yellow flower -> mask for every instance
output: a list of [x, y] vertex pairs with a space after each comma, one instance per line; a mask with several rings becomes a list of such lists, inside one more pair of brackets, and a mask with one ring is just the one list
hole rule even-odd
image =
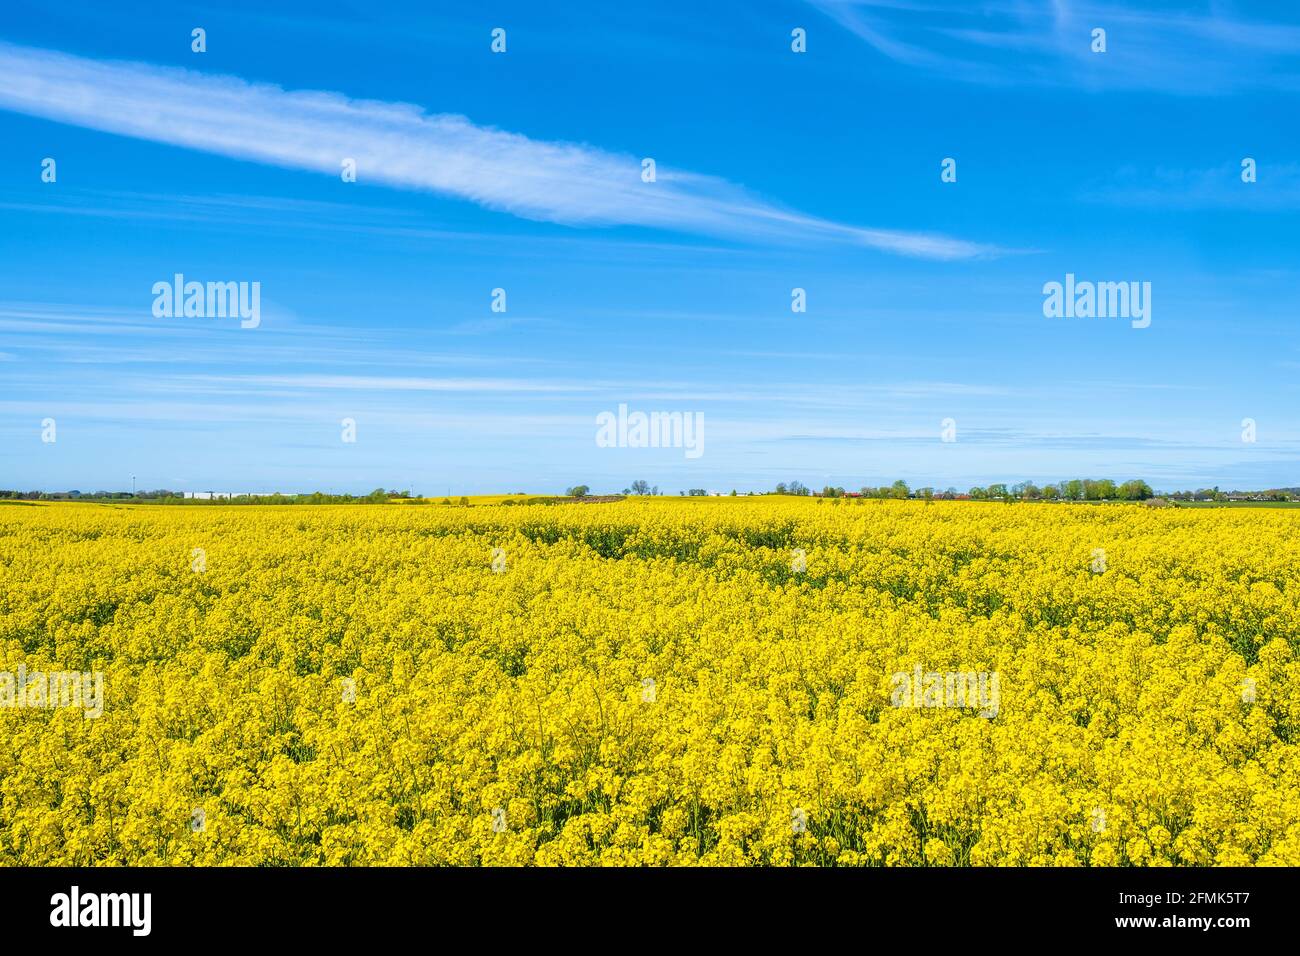
[[597, 505], [115, 507], [75, 504], [0, 509], [0, 733], [20, 759], [0, 763], [0, 865], [1154, 865], [1300, 865], [1300, 513], [1281, 509], [1204, 510], [894, 501], [818, 508], [806, 499], [649, 499]]

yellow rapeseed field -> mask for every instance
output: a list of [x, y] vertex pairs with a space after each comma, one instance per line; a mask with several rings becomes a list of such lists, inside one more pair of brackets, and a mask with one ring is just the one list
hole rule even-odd
[[[1300, 865], [1300, 512], [733, 497], [528, 506], [120, 507], [78, 504], [0, 508], [0, 864], [1198, 865]], [[58, 699], [53, 674], [86, 676]]]

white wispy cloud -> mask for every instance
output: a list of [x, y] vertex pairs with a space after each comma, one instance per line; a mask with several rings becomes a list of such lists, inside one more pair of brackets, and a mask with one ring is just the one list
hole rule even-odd
[[454, 196], [521, 217], [578, 226], [632, 225], [762, 241], [821, 240], [861, 245], [903, 255], [946, 261], [997, 254], [996, 247], [941, 235], [849, 225], [783, 208], [721, 178], [660, 166], [655, 183], [642, 183], [640, 159], [581, 144], [543, 141], [474, 123], [460, 115], [427, 113], [413, 105], [354, 99], [332, 92], [286, 91], [279, 86], [140, 63], [107, 62], [0, 42], [0, 108], [103, 131], [268, 164], [338, 175], [345, 157], [356, 161], [359, 181]]
[[282, 374], [278, 375], [189, 376], [189, 381], [210, 386], [236, 385], [317, 390], [349, 390], [393, 392], [406, 391], [517, 393], [532, 392], [581, 392], [594, 390], [594, 386], [586, 383], [494, 378], [444, 378], [405, 376], [365, 376], [338, 374]]
[[[919, 0], [808, 0], [815, 7], [891, 60], [965, 82], [1008, 84], [1026, 81], [1048, 85], [1071, 84], [1089, 87], [1206, 94], [1264, 87], [1300, 89], [1300, 25], [1242, 16], [1230, 5], [1216, 2], [1155, 4], [1139, 11], [1132, 3], [1061, 0], [1029, 4], [1015, 0]], [[1106, 55], [1091, 52], [1091, 31], [1097, 27], [1107, 31]]]
[[1187, 168], [1163, 166], [1147, 171], [1128, 166], [1119, 170], [1108, 179], [1083, 188], [1081, 199], [1132, 206], [1194, 210], [1213, 209], [1235, 209], [1265, 211], [1290, 211], [1300, 208], [1300, 164], [1293, 162], [1276, 162], [1265, 159], [1259, 169], [1257, 182], [1245, 183], [1241, 180], [1242, 169], [1238, 161], [1207, 168]]

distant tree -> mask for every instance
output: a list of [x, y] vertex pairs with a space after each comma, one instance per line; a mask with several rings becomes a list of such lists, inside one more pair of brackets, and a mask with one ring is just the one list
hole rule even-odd
[[995, 483], [988, 486], [986, 491], [988, 499], [1005, 499], [1010, 496], [1008, 488], [1005, 483]]
[[908, 497], [909, 493], [909, 489], [907, 483], [900, 479], [894, 482], [890, 488], [889, 496], [896, 499], [904, 499]]
[[470, 503], [468, 497], [462, 496], [459, 500], [459, 505], [462, 507], [468, 507]]
[[1150, 485], [1140, 479], [1134, 479], [1125, 482], [1119, 486], [1117, 493], [1122, 500], [1139, 501], [1150, 499], [1154, 493]]
[[587, 496], [589, 492], [589, 486], [585, 485], [576, 485], [566, 490], [565, 495], [576, 498], [583, 498]]
[[689, 496], [707, 496], [707, 490], [703, 489], [696, 488], [694, 489], [690, 489], [688, 493]]
[[633, 495], [644, 496], [651, 494], [651, 486], [645, 480], [636, 480], [631, 484], [629, 493]]

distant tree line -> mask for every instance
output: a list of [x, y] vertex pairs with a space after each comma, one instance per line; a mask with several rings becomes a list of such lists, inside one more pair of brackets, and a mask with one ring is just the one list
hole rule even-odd
[[[912, 490], [903, 479], [882, 486], [865, 486], [855, 493], [829, 484], [818, 493], [797, 480], [777, 484], [773, 493], [800, 497], [949, 500], [958, 499], [1016, 501], [1143, 501], [1156, 496], [1149, 484], [1140, 478], [1117, 483], [1109, 479], [1074, 479], [1040, 486], [1030, 481], [1015, 484], [995, 483], [984, 487], [976, 486], [962, 494], [952, 487], [942, 490], [927, 486]], [[152, 503], [198, 505], [239, 504], [360, 504], [412, 498], [410, 490], [385, 490], [382, 486], [365, 495], [321, 493], [299, 494], [244, 495], [216, 498], [186, 498], [183, 492], [165, 489], [143, 490], [137, 492], [109, 491], [82, 492], [78, 490], [51, 492], [0, 489], [0, 500], [148, 501]], [[1300, 487], [1277, 488], [1260, 491], [1223, 491], [1216, 487], [1165, 493], [1161, 496], [1173, 501], [1300, 501]], [[624, 496], [658, 496], [660, 488], [638, 479], [622, 492]], [[566, 497], [585, 499], [592, 494], [589, 485], [579, 484], [565, 490]], [[700, 487], [678, 493], [684, 496], [707, 496], [710, 492]], [[457, 503], [468, 506], [469, 500], [462, 496]], [[444, 498], [443, 504], [452, 504], [451, 498]]]
[[889, 485], [862, 487], [856, 494], [838, 486], [825, 486], [819, 494], [797, 481], [777, 484], [775, 494], [802, 496], [816, 495], [825, 498], [858, 497], [880, 499], [900, 499], [917, 498], [926, 500], [967, 498], [975, 500], [1114, 501], [1143, 501], [1155, 496], [1151, 487], [1145, 480], [1133, 479], [1119, 484], [1109, 479], [1074, 479], [1040, 486], [1029, 481], [1014, 484], [996, 483], [983, 487], [972, 487], [964, 495], [951, 487], [943, 491], [929, 486], [912, 490], [904, 480], [898, 480]]
[[366, 495], [332, 494], [317, 492], [306, 494], [239, 495], [231, 497], [209, 498], [186, 498], [182, 492], [163, 489], [139, 491], [135, 493], [100, 491], [85, 493], [79, 491], [53, 492], [0, 490], [0, 499], [41, 500], [121, 501], [148, 501], [152, 503], [196, 505], [247, 504], [340, 504], [378, 503], [396, 499], [408, 499], [412, 496], [408, 490], [387, 490], [378, 488]]
[[811, 494], [811, 490], [798, 481], [793, 481], [788, 484], [780, 483], [776, 486], [775, 493], [784, 495], [807, 496]]
[[1009, 486], [1002, 483], [995, 483], [983, 488], [973, 486], [968, 493], [971, 499], [984, 500], [1109, 501], [1113, 500], [1132, 501], [1142, 501], [1153, 497], [1154, 493], [1150, 485], [1142, 479], [1133, 479], [1119, 484], [1109, 479], [1075, 479], [1038, 487], [1032, 482], [1023, 482]]
[[1224, 492], [1217, 486], [1211, 488], [1203, 488], [1195, 491], [1187, 490], [1169, 493], [1166, 497], [1176, 501], [1226, 501], [1233, 500], [1284, 501], [1300, 500], [1300, 488], [1278, 488], [1259, 491], [1238, 491]]

